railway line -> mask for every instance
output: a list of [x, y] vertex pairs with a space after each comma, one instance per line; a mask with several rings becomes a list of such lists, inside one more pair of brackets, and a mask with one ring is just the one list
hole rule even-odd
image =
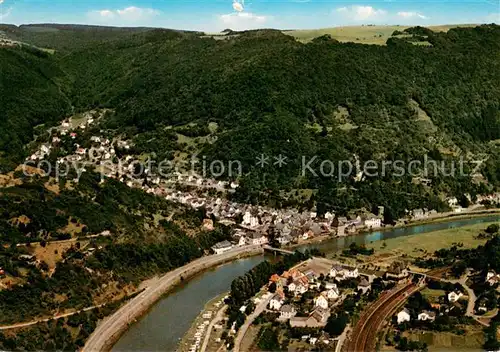
[[[358, 352], [375, 351], [377, 339], [377, 335], [383, 324], [406, 299], [420, 288], [417, 283], [409, 282], [397, 287], [391, 291], [385, 293], [375, 302], [367, 308], [360, 318], [353, 330], [350, 338], [345, 350], [349, 352]], [[436, 269], [428, 272], [428, 275], [434, 276], [442, 274], [447, 269]]]
[[369, 351], [374, 350], [378, 329], [390, 312], [405, 299], [407, 294], [417, 286], [412, 283], [408, 283], [393, 290], [385, 294], [377, 301], [373, 304], [362, 314], [351, 335], [351, 338], [346, 349], [348, 352]]

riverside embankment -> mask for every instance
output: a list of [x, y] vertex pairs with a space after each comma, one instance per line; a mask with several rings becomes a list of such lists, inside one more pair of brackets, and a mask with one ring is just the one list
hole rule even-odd
[[160, 299], [168, 292], [187, 279], [207, 269], [237, 259], [262, 254], [264, 250], [259, 246], [244, 246], [219, 255], [213, 255], [200, 258], [182, 267], [167, 273], [157, 280], [152, 281], [143, 292], [128, 302], [112, 315], [104, 319], [97, 327], [84, 346], [83, 351], [93, 352], [110, 350], [114, 344], [128, 327], [132, 323], [148, 311], [150, 307]]
[[[263, 255], [226, 264], [209, 271], [204, 272], [191, 280], [185, 280], [182, 285], [178, 286], [155, 306], [149, 310], [145, 316], [128, 330], [113, 348], [114, 351], [174, 350], [182, 337], [189, 328], [196, 317], [210, 299], [229, 289], [232, 279], [237, 276], [242, 275], [259, 261], [264, 260]], [[479, 217], [454, 218], [441, 222], [435, 222], [424, 224], [413, 224], [409, 226], [389, 229], [351, 236], [329, 239], [320, 243], [313, 243], [299, 247], [301, 248], [315, 247], [327, 253], [332, 253], [347, 247], [352, 243], [364, 244], [392, 238], [421, 234], [439, 230], [495, 221], [500, 221], [500, 216], [495, 214], [485, 214]]]

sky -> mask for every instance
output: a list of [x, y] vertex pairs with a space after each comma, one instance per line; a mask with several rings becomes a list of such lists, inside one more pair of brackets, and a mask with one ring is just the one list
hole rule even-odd
[[0, 0], [0, 22], [18, 25], [32, 23], [64, 23], [121, 26], [146, 26], [215, 32], [228, 28], [235, 30], [262, 28], [295, 29], [309, 29], [350, 25], [379, 24], [422, 25], [479, 23], [500, 23], [500, 0], [315, 0], [122, 0]]

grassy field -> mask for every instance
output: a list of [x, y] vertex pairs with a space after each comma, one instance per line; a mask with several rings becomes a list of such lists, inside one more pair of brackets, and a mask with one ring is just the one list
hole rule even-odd
[[426, 288], [421, 291], [422, 296], [423, 296], [432, 303], [438, 303], [438, 298], [446, 295], [446, 292], [443, 290], [437, 290]]
[[404, 333], [404, 336], [408, 337], [412, 340], [416, 340], [428, 343], [428, 351], [441, 351], [445, 350], [450, 351], [477, 350], [481, 350], [481, 347], [484, 341], [484, 335], [480, 328], [472, 327], [467, 327], [468, 330], [465, 335], [458, 335], [447, 332], [429, 332], [425, 331], [419, 332]]
[[[367, 44], [385, 45], [387, 40], [395, 30], [403, 31], [403, 30], [411, 26], [401, 26], [398, 25], [394, 26], [349, 26], [339, 27], [308, 30], [298, 30], [284, 31], [284, 33], [292, 36], [302, 42], [308, 42], [314, 38], [318, 37], [325, 34], [329, 34], [334, 38], [342, 42], [351, 42]], [[429, 28], [434, 31], [447, 31], [451, 28], [458, 27], [465, 27], [476, 26], [474, 25], [443, 25], [439, 26], [430, 26]]]
[[491, 223], [485, 223], [438, 231], [380, 241], [373, 243], [367, 244], [367, 248], [375, 248], [375, 255], [386, 255], [390, 254], [394, 255], [398, 254], [400, 255], [405, 254], [409, 257], [420, 257], [426, 253], [431, 254], [438, 249], [450, 247], [454, 243], [463, 243], [464, 248], [472, 248], [485, 243], [484, 239], [473, 238], [493, 222]]

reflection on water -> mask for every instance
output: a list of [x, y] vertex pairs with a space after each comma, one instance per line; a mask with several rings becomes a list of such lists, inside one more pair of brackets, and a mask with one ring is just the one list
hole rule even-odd
[[[132, 326], [120, 339], [114, 347], [112, 351], [174, 351], [180, 339], [187, 332], [191, 324], [208, 301], [225, 291], [229, 290], [233, 279], [243, 274], [263, 260], [265, 256], [260, 256], [236, 261], [223, 265], [199, 275], [180, 286], [159, 302], [138, 322]], [[457, 220], [441, 223], [435, 223], [368, 233], [364, 235], [336, 238], [321, 243], [302, 246], [299, 248], [309, 248], [316, 247], [326, 253], [340, 250], [348, 246], [352, 243], [363, 244], [393, 238], [487, 222], [500, 221], [500, 215], [469, 219]]]

